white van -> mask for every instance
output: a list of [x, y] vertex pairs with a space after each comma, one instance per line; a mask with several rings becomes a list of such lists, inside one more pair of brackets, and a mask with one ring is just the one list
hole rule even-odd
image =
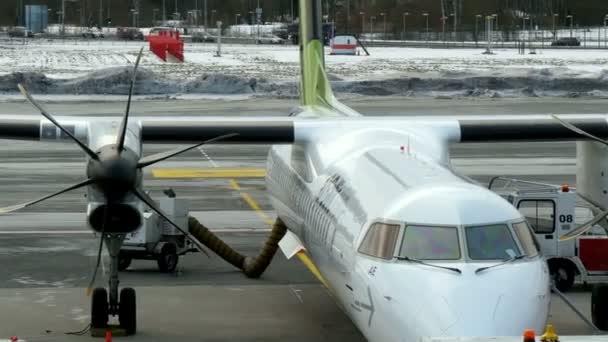
[[330, 47], [330, 55], [357, 55], [357, 41], [355, 37], [351, 36], [336, 36], [331, 40]]

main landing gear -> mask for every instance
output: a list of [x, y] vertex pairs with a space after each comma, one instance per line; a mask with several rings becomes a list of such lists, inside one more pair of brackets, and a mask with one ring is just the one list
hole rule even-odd
[[95, 288], [92, 294], [91, 309], [91, 330], [104, 330], [109, 328], [109, 316], [118, 316], [120, 328], [127, 335], [132, 335], [136, 333], [137, 322], [136, 315], [136, 294], [134, 289], [130, 288], [124, 288], [119, 292], [119, 281], [118, 277], [119, 265], [119, 254], [125, 235], [123, 234], [104, 234], [103, 238], [111, 258], [109, 286], [108, 291], [104, 288]]

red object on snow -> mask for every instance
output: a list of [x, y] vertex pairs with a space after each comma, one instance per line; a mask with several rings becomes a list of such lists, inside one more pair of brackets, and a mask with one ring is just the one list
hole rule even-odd
[[11, 336], [10, 340], [14, 342], [19, 340], [20, 339], [16, 336]]
[[152, 52], [164, 61], [167, 61], [167, 56], [168, 54], [172, 56], [181, 62], [185, 61], [184, 60], [184, 42], [180, 38], [179, 31], [160, 31], [157, 36], [148, 36], [149, 45]]
[[105, 342], [112, 342], [112, 334], [109, 330], [108, 332], [107, 330], [105, 338]]

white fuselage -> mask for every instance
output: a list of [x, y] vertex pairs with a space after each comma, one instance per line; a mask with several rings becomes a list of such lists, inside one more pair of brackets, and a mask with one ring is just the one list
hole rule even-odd
[[[277, 144], [269, 152], [267, 185], [272, 203], [280, 217], [305, 245], [308, 253], [329, 285], [332, 295], [369, 341], [417, 341], [426, 336], [520, 336], [526, 328], [541, 332], [547, 319], [550, 297], [548, 270], [543, 259], [537, 256], [506, 264], [477, 274], [477, 268], [499, 264], [501, 260], [474, 260], [468, 257], [464, 226], [524, 222], [518, 211], [497, 195], [464, 179], [450, 170], [447, 139], [426, 132], [423, 126], [407, 128], [384, 128], [366, 127], [356, 130], [341, 131], [337, 125], [335, 134], [324, 134], [324, 139], [311, 137], [308, 141], [291, 146]], [[394, 258], [389, 260], [369, 256], [357, 251], [369, 228], [374, 222], [401, 225], [400, 240], [407, 225], [442, 226], [457, 227], [461, 253], [457, 260], [424, 260], [430, 264], [458, 268], [462, 274]], [[400, 252], [397, 245], [395, 255]]]

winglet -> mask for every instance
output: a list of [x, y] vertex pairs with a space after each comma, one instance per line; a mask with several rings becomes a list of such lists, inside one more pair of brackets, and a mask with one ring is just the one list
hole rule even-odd
[[301, 75], [301, 105], [305, 106], [322, 105], [326, 105], [332, 103], [334, 98], [328, 78], [325, 69], [323, 37], [321, 5], [321, 0], [299, 0], [300, 12], [300, 53]]

